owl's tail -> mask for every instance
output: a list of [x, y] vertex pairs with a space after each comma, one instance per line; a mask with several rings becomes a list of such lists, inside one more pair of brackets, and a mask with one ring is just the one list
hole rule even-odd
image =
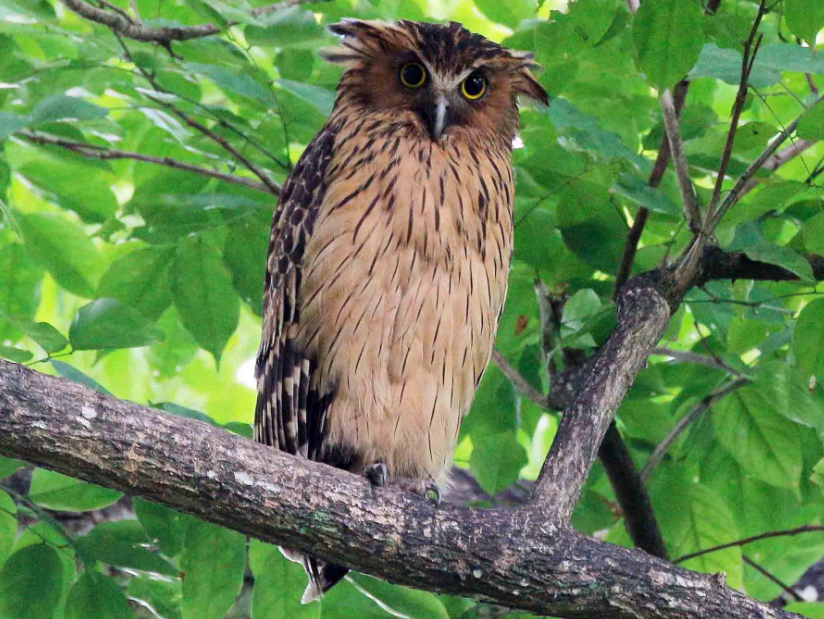
[[349, 572], [348, 568], [336, 564], [326, 563], [310, 556], [303, 555], [299, 553], [281, 548], [282, 554], [291, 561], [302, 564], [307, 575], [308, 583], [301, 599], [301, 604], [306, 604], [322, 598], [323, 594], [339, 582]]

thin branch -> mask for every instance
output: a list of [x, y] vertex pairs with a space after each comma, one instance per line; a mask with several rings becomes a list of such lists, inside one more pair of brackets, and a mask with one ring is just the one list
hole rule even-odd
[[708, 209], [708, 217], [714, 212], [720, 200], [721, 191], [726, 175], [727, 167], [731, 158], [736, 134], [741, 113], [745, 104], [750, 74], [761, 40], [760, 36], [756, 42], [758, 30], [765, 11], [766, 0], [761, 0], [757, 14], [744, 45], [742, 63], [738, 90], [732, 108], [730, 123], [724, 148], [718, 169], [716, 181]]
[[40, 132], [26, 131], [15, 134], [30, 142], [41, 145], [56, 146], [88, 158], [100, 160], [109, 160], [130, 159], [177, 169], [217, 179], [222, 181], [240, 185], [263, 192], [271, 193], [270, 189], [261, 183], [244, 177], [224, 173], [186, 163], [167, 157], [156, 157], [144, 155], [139, 153], [107, 148], [54, 137]]
[[580, 618], [606, 615], [615, 619], [750, 619], [791, 619], [795, 615], [766, 605], [724, 586], [716, 576], [694, 573], [643, 553], [590, 539], [530, 508], [480, 509], [435, 506], [431, 501], [392, 486], [373, 490], [364, 478], [303, 458], [297, 458], [195, 420], [175, 416], [106, 396], [56, 377], [43, 375], [7, 362], [0, 362], [0, 452], [88, 481], [152, 500], [245, 534], [412, 587], [475, 598], [539, 614]]
[[659, 347], [652, 350], [651, 354], [668, 357], [680, 361], [693, 364], [701, 365], [733, 374], [738, 375], [739, 373], [735, 369], [724, 363], [719, 359], [687, 351], [682, 351]]
[[[762, 167], [763, 170], [769, 173], [773, 172], [785, 164], [801, 154], [817, 143], [814, 141], [803, 139], [797, 139], [790, 145], [775, 153], [766, 160]], [[742, 198], [759, 184], [755, 178], [751, 178], [741, 189], [738, 199]]]
[[802, 603], [804, 600], [796, 591], [774, 575], [751, 559], [747, 556], [743, 556], [743, 561], [761, 574], [769, 580], [780, 587], [784, 592], [794, 600]]
[[641, 471], [641, 479], [646, 483], [667, 452], [684, 431], [702, 416], [708, 410], [727, 395], [750, 382], [748, 379], [740, 378], [723, 387], [704, 398], [694, 407], [677, 421], [672, 429], [656, 447]]
[[[782, 144], [794, 133], [801, 119], [802, 114], [790, 123], [762, 152], [744, 171], [718, 207], [711, 220], [708, 219], [708, 227], [710, 232], [714, 229], [729, 209], [733, 207], [740, 199], [744, 188], [752, 178], [777, 151]], [[824, 100], [824, 95], [820, 95], [811, 105], [815, 105]]]
[[689, 169], [680, 134], [678, 116], [672, 94], [670, 90], [665, 90], [660, 97], [660, 104], [667, 136], [669, 142], [686, 220], [692, 233], [701, 229], [701, 215], [689, 175]]
[[[222, 32], [222, 28], [212, 24], [207, 24], [188, 26], [169, 26], [149, 27], [142, 24], [139, 19], [133, 19], [120, 9], [102, 0], [101, 4], [117, 10], [109, 11], [95, 7], [84, 0], [60, 0], [65, 6], [85, 19], [104, 25], [126, 38], [143, 42], [155, 43], [168, 47], [175, 41], [184, 41], [212, 36]], [[303, 4], [312, 4], [330, 0], [284, 0], [274, 4], [257, 8], [250, 11], [251, 17], [257, 17]], [[240, 22], [229, 21], [227, 27], [236, 25]]]
[[783, 537], [789, 537], [809, 533], [819, 533], [824, 532], [824, 526], [816, 525], [807, 525], [799, 527], [785, 530], [773, 531], [745, 538], [709, 548], [685, 555], [673, 561], [673, 563], [681, 563], [691, 559], [734, 547], [742, 547], [762, 540]]
[[547, 397], [534, 388], [516, 369], [512, 367], [499, 351], [493, 350], [491, 356], [492, 360], [520, 394], [542, 408], [548, 408]]
[[120, 14], [95, 7], [82, 0], [61, 0], [65, 6], [87, 20], [104, 25], [127, 38], [139, 41], [168, 45], [173, 41], [183, 41], [211, 36], [219, 33], [221, 29], [212, 24], [174, 27], [165, 26], [161, 27], [148, 27], [136, 23]]

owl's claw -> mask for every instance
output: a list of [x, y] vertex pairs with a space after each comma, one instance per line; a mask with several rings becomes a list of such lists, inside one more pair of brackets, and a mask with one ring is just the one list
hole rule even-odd
[[363, 475], [370, 483], [374, 487], [381, 487], [387, 484], [387, 468], [385, 464], [378, 462], [369, 465], [365, 467]]
[[441, 504], [441, 492], [439, 487], [436, 483], [432, 482], [425, 486], [425, 491], [424, 496], [428, 499], [434, 502], [437, 507]]

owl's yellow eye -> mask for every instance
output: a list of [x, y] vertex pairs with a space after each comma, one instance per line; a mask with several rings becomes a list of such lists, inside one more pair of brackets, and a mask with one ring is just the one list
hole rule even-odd
[[478, 100], [485, 94], [487, 86], [487, 82], [485, 78], [478, 73], [471, 73], [461, 84], [461, 92], [462, 96], [469, 100]]
[[409, 88], [419, 88], [426, 82], [426, 72], [423, 66], [418, 63], [407, 63], [400, 69], [400, 80], [403, 85]]

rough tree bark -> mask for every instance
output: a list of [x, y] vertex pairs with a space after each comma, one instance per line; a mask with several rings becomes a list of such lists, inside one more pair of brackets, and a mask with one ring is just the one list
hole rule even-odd
[[[722, 577], [693, 573], [643, 553], [591, 540], [568, 527], [569, 516], [613, 413], [689, 286], [671, 280], [666, 272], [637, 275], [623, 287], [618, 299], [618, 325], [606, 344], [582, 369], [562, 383], [566, 401], [566, 413], [530, 502], [520, 508], [486, 510], [440, 506], [390, 487], [373, 490], [365, 480], [320, 464], [294, 458], [207, 425], [99, 394], [58, 378], [43, 375], [10, 363], [0, 361], [0, 453], [164, 504], [266, 541], [312, 554], [388, 580], [440, 592], [479, 598], [514, 608], [565, 617], [664, 618], [775, 618], [795, 615], [769, 607], [724, 586]], [[734, 278], [752, 271], [757, 263], [709, 249], [705, 253], [706, 267], [694, 274], [697, 282], [719, 277]], [[775, 272], [770, 275], [788, 280], [793, 274]]]

